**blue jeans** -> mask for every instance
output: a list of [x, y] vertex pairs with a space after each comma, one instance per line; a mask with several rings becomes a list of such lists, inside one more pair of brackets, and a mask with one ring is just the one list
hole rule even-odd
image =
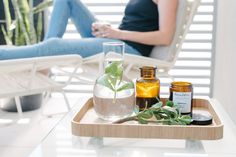
[[[37, 44], [32, 45], [22, 46], [7, 48], [0, 48], [0, 60], [23, 58], [35, 57], [44, 56], [61, 55], [72, 54], [78, 54], [82, 56], [82, 57], [86, 57], [102, 52], [102, 43], [107, 42], [120, 41], [120, 40], [104, 38], [98, 38], [94, 37], [91, 33], [91, 24], [96, 21], [95, 17], [93, 15], [87, 8], [80, 0], [54, 0], [54, 7], [49, 25], [49, 28], [44, 40], [44, 41]], [[65, 32], [69, 17], [71, 18], [75, 25], [77, 30], [80, 34], [82, 38], [80, 39], [76, 39], [70, 40], [66, 39], [62, 39], [62, 37]], [[136, 50], [125, 43], [125, 53], [130, 53], [138, 55], [142, 55]]]

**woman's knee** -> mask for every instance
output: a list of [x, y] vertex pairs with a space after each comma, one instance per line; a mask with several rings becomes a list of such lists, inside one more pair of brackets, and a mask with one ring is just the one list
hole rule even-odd
[[55, 0], [52, 2], [56, 3], [59, 2], [57, 3], [67, 2], [71, 0]]
[[44, 44], [49, 46], [57, 44], [55, 45], [57, 45], [58, 43], [59, 45], [62, 39], [60, 38], [50, 38], [48, 39], [43, 42]]
[[5, 60], [6, 58], [5, 59], [5, 54], [7, 54], [7, 53], [5, 49], [0, 49], [0, 60]]
[[65, 2], [69, 2], [80, 1], [82, 0], [54, 0], [54, 3], [60, 2], [59, 3]]
[[37, 45], [37, 49], [41, 52], [38, 53], [48, 53], [55, 50], [55, 49], [61, 45], [62, 45], [62, 39], [60, 38], [50, 38], [42, 42]]

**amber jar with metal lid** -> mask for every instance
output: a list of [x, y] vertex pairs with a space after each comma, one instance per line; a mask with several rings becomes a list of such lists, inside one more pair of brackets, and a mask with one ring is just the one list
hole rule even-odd
[[139, 106], [139, 109], [142, 110], [150, 107], [154, 104], [158, 102], [159, 98], [160, 88], [160, 81], [157, 77], [156, 79], [156, 67], [147, 66], [143, 66], [145, 67], [140, 68], [141, 76], [140, 78], [136, 80], [136, 105]]
[[193, 88], [191, 83], [187, 82], [182, 82], [178, 81], [180, 82], [172, 82], [170, 88], [170, 95], [169, 99], [178, 105], [180, 109], [181, 114], [186, 115], [192, 115], [192, 111], [193, 95]]

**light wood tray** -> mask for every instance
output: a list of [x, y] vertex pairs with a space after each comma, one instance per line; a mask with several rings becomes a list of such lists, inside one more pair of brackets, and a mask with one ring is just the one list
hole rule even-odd
[[[139, 124], [135, 122], [131, 122], [119, 124], [111, 124], [110, 122], [104, 121], [98, 118], [93, 108], [93, 100], [91, 97], [76, 115], [71, 122], [72, 130], [72, 134], [76, 136], [102, 137], [113, 137], [136, 138], [150, 138], [173, 139], [184, 139], [207, 140], [215, 140], [223, 138], [223, 125], [220, 120], [209, 101], [202, 99], [193, 99], [193, 110], [201, 110], [208, 111], [212, 115], [213, 119], [213, 123], [210, 125], [201, 126], [197, 125], [189, 125], [185, 126], [177, 125], [167, 125], [145, 124]], [[162, 101], [166, 101], [163, 98]]]

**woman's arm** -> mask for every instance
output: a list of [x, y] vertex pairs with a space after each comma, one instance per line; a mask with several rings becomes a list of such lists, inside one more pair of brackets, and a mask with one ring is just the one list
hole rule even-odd
[[171, 42], [173, 38], [174, 32], [175, 34], [176, 18], [176, 12], [178, 4], [178, 0], [155, 0], [157, 4], [158, 2], [159, 18], [159, 29], [158, 31], [146, 32], [137, 32], [125, 31], [121, 32], [121, 39], [124, 40], [128, 40], [145, 44], [150, 45], [169, 45]]
[[169, 45], [171, 42], [173, 38], [175, 30], [176, 22], [176, 13], [178, 4], [178, 0], [154, 0], [154, 2], [158, 4], [159, 16], [159, 31], [143, 32], [128, 31], [116, 29], [109, 26], [104, 26], [102, 34], [101, 32], [94, 32], [94, 35], [98, 37], [103, 37], [112, 38], [131, 41], [145, 44], [150, 45]]

